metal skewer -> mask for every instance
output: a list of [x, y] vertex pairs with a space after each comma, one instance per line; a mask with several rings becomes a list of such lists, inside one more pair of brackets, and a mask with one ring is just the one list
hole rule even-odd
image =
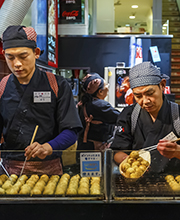
[[3, 169], [9, 178], [10, 178], [10, 176], [6, 169], [5, 168], [2, 163], [2, 159], [1, 158], [0, 164]]
[[[144, 148], [140, 150], [140, 154], [144, 153], [142, 152], [145, 151], [149, 151], [149, 152], [153, 150], [157, 149], [157, 144], [155, 145]], [[180, 138], [170, 141], [173, 143], [176, 142], [180, 140]]]
[[[31, 138], [30, 146], [34, 141], [34, 139], [35, 137], [39, 126], [37, 125], [36, 125], [33, 135], [32, 140]], [[19, 177], [21, 177], [22, 174], [27, 160], [27, 157], [26, 157], [22, 167], [21, 172]]]

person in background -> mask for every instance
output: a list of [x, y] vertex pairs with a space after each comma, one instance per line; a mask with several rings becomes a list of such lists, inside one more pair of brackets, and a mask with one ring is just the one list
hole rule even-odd
[[[9, 173], [14, 173], [19, 175], [26, 156], [27, 160], [23, 173], [29, 174], [34, 172], [40, 174], [45, 173], [50, 175], [55, 174], [62, 174], [62, 167], [60, 157], [58, 153], [52, 152], [55, 150], [64, 150], [76, 142], [78, 133], [83, 128], [75, 105], [71, 89], [67, 81], [63, 77], [42, 71], [36, 67], [36, 59], [38, 59], [41, 53], [41, 49], [37, 47], [36, 42], [37, 35], [34, 28], [22, 26], [9, 26], [4, 32], [2, 36], [3, 49], [3, 53], [8, 66], [13, 73], [3, 78], [0, 84], [1, 91], [0, 102], [0, 134], [3, 133], [4, 142], [1, 145], [0, 150], [17, 150], [17, 153], [10, 153], [2, 154], [4, 166]], [[30, 144], [36, 124], [39, 126], [35, 138], [34, 143]]]
[[102, 150], [108, 147], [107, 141], [112, 137], [115, 124], [118, 116], [120, 112], [111, 106], [108, 102], [104, 100], [107, 95], [108, 91], [108, 86], [103, 78], [99, 74], [95, 73], [91, 73], [86, 75], [83, 80], [83, 88], [84, 94], [81, 99], [80, 104], [80, 116], [84, 129], [80, 132], [78, 142], [78, 150]]
[[[151, 151], [151, 165], [149, 172], [159, 173], [171, 171], [175, 172], [180, 169], [180, 145], [163, 138], [171, 132], [173, 132], [177, 137], [179, 136], [173, 122], [172, 115], [173, 114], [171, 104], [164, 95], [164, 90], [166, 85], [166, 81], [169, 77], [167, 75], [163, 74], [150, 62], [144, 62], [131, 68], [129, 75], [130, 85], [134, 95], [137, 104], [132, 105], [124, 108], [117, 120], [117, 128], [114, 140], [111, 146], [112, 150], [121, 150], [115, 153], [114, 158], [115, 162], [119, 164], [128, 156], [127, 150], [139, 150], [157, 144], [157, 149]], [[136, 112], [137, 122], [135, 122], [135, 118], [132, 119], [133, 112], [136, 106], [140, 109]], [[136, 123], [134, 132], [132, 132], [132, 127]], [[178, 116], [179, 114], [179, 106], [178, 108]]]

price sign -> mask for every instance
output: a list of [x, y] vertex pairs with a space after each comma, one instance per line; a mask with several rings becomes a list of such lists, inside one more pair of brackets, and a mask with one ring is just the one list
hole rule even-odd
[[102, 176], [101, 165], [101, 153], [99, 152], [92, 152], [94, 153], [88, 152], [90, 153], [80, 153], [80, 168], [81, 176], [84, 177], [86, 176], [87, 177]]

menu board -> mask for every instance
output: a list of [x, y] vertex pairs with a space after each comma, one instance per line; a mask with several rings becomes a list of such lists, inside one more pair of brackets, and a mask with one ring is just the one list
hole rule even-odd
[[52, 66], [56, 68], [58, 67], [58, 27], [57, 29], [58, 25], [57, 8], [57, 0], [48, 0], [48, 65]]
[[81, 0], [59, 0], [60, 4], [59, 11], [60, 9], [59, 24], [67, 24], [78, 23], [76, 22], [81, 23], [82, 19], [81, 10]]

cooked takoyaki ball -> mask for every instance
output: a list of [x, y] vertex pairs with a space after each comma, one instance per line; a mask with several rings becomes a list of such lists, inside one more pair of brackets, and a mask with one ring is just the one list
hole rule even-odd
[[65, 195], [67, 187], [65, 188], [61, 187], [57, 187], [55, 193], [55, 195]]
[[175, 177], [175, 179], [179, 184], [180, 182], [180, 175], [179, 175]]
[[4, 182], [8, 179], [8, 176], [6, 174], [2, 174], [0, 177], [0, 186], [2, 186]]
[[5, 190], [4, 189], [0, 187], [0, 195], [4, 195], [5, 194]]
[[17, 181], [18, 177], [16, 174], [12, 174], [9, 178], [11, 181], [13, 185], [16, 181]]
[[145, 165], [140, 165], [139, 168], [144, 172], [147, 168]]
[[131, 166], [132, 164], [135, 160], [134, 158], [128, 158], [128, 161], [127, 161]]
[[174, 176], [172, 175], [167, 175], [165, 178], [166, 181], [169, 182], [174, 181]]
[[43, 191], [46, 183], [44, 182], [45, 181], [40, 179], [35, 185], [31, 192], [31, 194], [41, 194]]
[[137, 159], [139, 156], [139, 152], [137, 151], [133, 151], [131, 152], [129, 157], [135, 159]]
[[12, 188], [8, 188], [6, 191], [6, 194], [11, 195], [17, 195], [18, 193], [18, 189], [13, 187], [10, 187]]
[[44, 190], [43, 193], [44, 194], [50, 195], [54, 194], [55, 189], [58, 181], [58, 178], [54, 179], [49, 180], [48, 184], [46, 185]]
[[70, 187], [72, 188], [68, 187], [66, 194], [69, 195], [77, 195], [78, 191], [78, 189], [76, 188]]
[[90, 181], [92, 185], [95, 181], [96, 182], [100, 183], [100, 179], [101, 181], [100, 177], [91, 177]]
[[27, 185], [29, 184], [24, 184], [21, 188], [19, 194], [28, 195], [32, 194], [31, 193], [31, 189], [32, 190], [31, 186]]
[[49, 180], [49, 182], [56, 182], [56, 184], [59, 180], [59, 176], [57, 175], [52, 175]]
[[126, 172], [128, 168], [130, 168], [131, 165], [128, 163], [123, 163], [121, 167], [123, 172]]
[[46, 184], [49, 180], [49, 179], [48, 175], [44, 174], [40, 177], [40, 180], [43, 180]]
[[79, 187], [78, 190], [78, 194], [87, 195], [89, 194], [89, 186], [88, 188], [84, 187]]
[[42, 194], [42, 190], [38, 188], [33, 188], [31, 191], [31, 195], [41, 195]]
[[31, 177], [26, 181], [29, 182], [27, 181], [32, 181], [37, 182], [39, 180], [39, 176], [35, 174], [31, 175]]
[[141, 162], [141, 165], [145, 165], [147, 168], [149, 166], [149, 162], [143, 159]]
[[13, 187], [11, 186], [13, 185], [11, 180], [9, 179], [7, 180], [6, 180], [2, 186], [3, 189], [6, 190], [9, 188]]
[[24, 184], [28, 178], [26, 175], [21, 175], [23, 176], [19, 177], [17, 181], [23, 182], [21, 183]]
[[98, 195], [102, 192], [100, 192], [100, 188], [96, 189], [98, 188], [92, 188], [94, 189], [90, 189], [90, 194], [93, 195]]

